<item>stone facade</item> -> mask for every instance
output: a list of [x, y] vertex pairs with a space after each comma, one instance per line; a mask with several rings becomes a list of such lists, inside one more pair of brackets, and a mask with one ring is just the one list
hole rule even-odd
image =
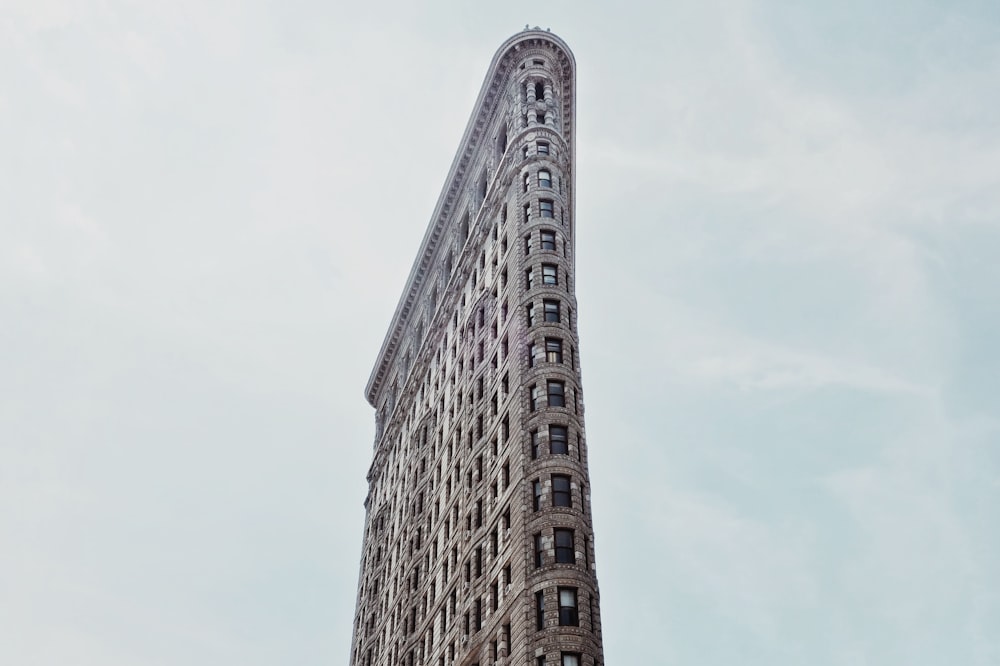
[[376, 439], [366, 504], [366, 521], [351, 658], [352, 666], [465, 666], [495, 664], [526, 666], [599, 666], [603, 661], [577, 337], [574, 262], [575, 61], [564, 41], [538, 28], [517, 34], [502, 45], [492, 63], [368, 385], [367, 398], [376, 410]]

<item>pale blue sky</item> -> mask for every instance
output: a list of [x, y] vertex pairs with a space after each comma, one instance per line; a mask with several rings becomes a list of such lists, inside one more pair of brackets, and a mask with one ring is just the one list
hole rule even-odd
[[203, 2], [0, 0], [0, 593], [0, 663], [22, 666], [303, 665], [347, 663], [373, 427], [363, 388], [494, 50], [526, 23], [552, 28], [574, 48], [578, 63], [578, 299], [607, 663], [685, 666], [996, 666], [1000, 660], [1000, 10], [996, 2], [752, 2], [748, 1], [479, 3]]

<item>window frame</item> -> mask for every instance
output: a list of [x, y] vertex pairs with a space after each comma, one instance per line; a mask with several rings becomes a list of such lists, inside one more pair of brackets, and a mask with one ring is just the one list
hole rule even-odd
[[545, 614], [544, 599], [544, 590], [538, 590], [535, 594], [536, 631], [540, 631], [545, 628], [544, 619]]
[[560, 666], [582, 666], [581, 657], [580, 653], [570, 652], [560, 652]]
[[[557, 455], [569, 455], [569, 427], [558, 424], [549, 424], [549, 442], [550, 454]], [[556, 450], [555, 442], [562, 442], [561, 450]], [[557, 431], [561, 431], [561, 436], [557, 436]]]
[[545, 360], [549, 363], [563, 363], [563, 342], [561, 338], [547, 337], [544, 340]]
[[566, 382], [562, 380], [552, 380], [550, 379], [546, 381], [546, 406], [551, 407], [566, 407]]
[[[575, 545], [575, 530], [568, 528], [557, 528], [554, 529], [554, 539], [555, 563], [566, 564], [576, 564]], [[560, 544], [561, 536], [563, 541], [568, 537], [568, 545], [565, 543]]]
[[554, 219], [554, 201], [550, 199], [539, 199], [538, 203], [539, 205], [539, 214], [540, 218], [549, 219]]
[[544, 251], [556, 251], [556, 232], [551, 230], [544, 230], [540, 230], [540, 249]]
[[[579, 595], [578, 588], [572, 587], [563, 587], [561, 586], [557, 588], [557, 595], [559, 626], [580, 626], [579, 617]], [[572, 603], [564, 606], [564, 599], [570, 599]]]
[[561, 305], [560, 301], [552, 299], [545, 299], [543, 302], [543, 321], [549, 323], [561, 323]]
[[[564, 474], [551, 474], [552, 494], [552, 507], [572, 508], [572, 477]], [[565, 488], [561, 488], [564, 481], [565, 483]]]

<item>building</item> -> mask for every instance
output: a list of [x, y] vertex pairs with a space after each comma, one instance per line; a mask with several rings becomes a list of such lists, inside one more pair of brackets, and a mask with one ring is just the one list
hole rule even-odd
[[550, 32], [526, 29], [505, 42], [494, 57], [366, 389], [377, 415], [351, 661], [354, 666], [462, 666], [504, 664], [523, 666], [597, 666], [603, 662], [577, 334], [574, 261], [575, 60], [565, 43]]

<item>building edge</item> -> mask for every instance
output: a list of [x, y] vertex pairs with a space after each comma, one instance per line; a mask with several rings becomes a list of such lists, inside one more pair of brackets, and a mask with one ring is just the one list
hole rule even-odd
[[[461, 192], [468, 179], [468, 165], [489, 126], [492, 101], [504, 91], [503, 82], [518, 51], [523, 47], [543, 40], [558, 48], [569, 64], [562, 82], [570, 92], [564, 122], [565, 132], [570, 138], [570, 151], [575, 156], [576, 64], [575, 56], [565, 41], [546, 29], [527, 28], [508, 38], [495, 53], [446, 179], [405, 286], [365, 389], [365, 397], [371, 406], [378, 409], [384, 381], [406, 332], [414, 306], [419, 303], [427, 270], [432, 267], [438, 246], [452, 216], [454, 204], [462, 202]], [[575, 200], [575, 170], [569, 176], [574, 180], [570, 192]], [[575, 201], [570, 200], [570, 207], [575, 211]]]

